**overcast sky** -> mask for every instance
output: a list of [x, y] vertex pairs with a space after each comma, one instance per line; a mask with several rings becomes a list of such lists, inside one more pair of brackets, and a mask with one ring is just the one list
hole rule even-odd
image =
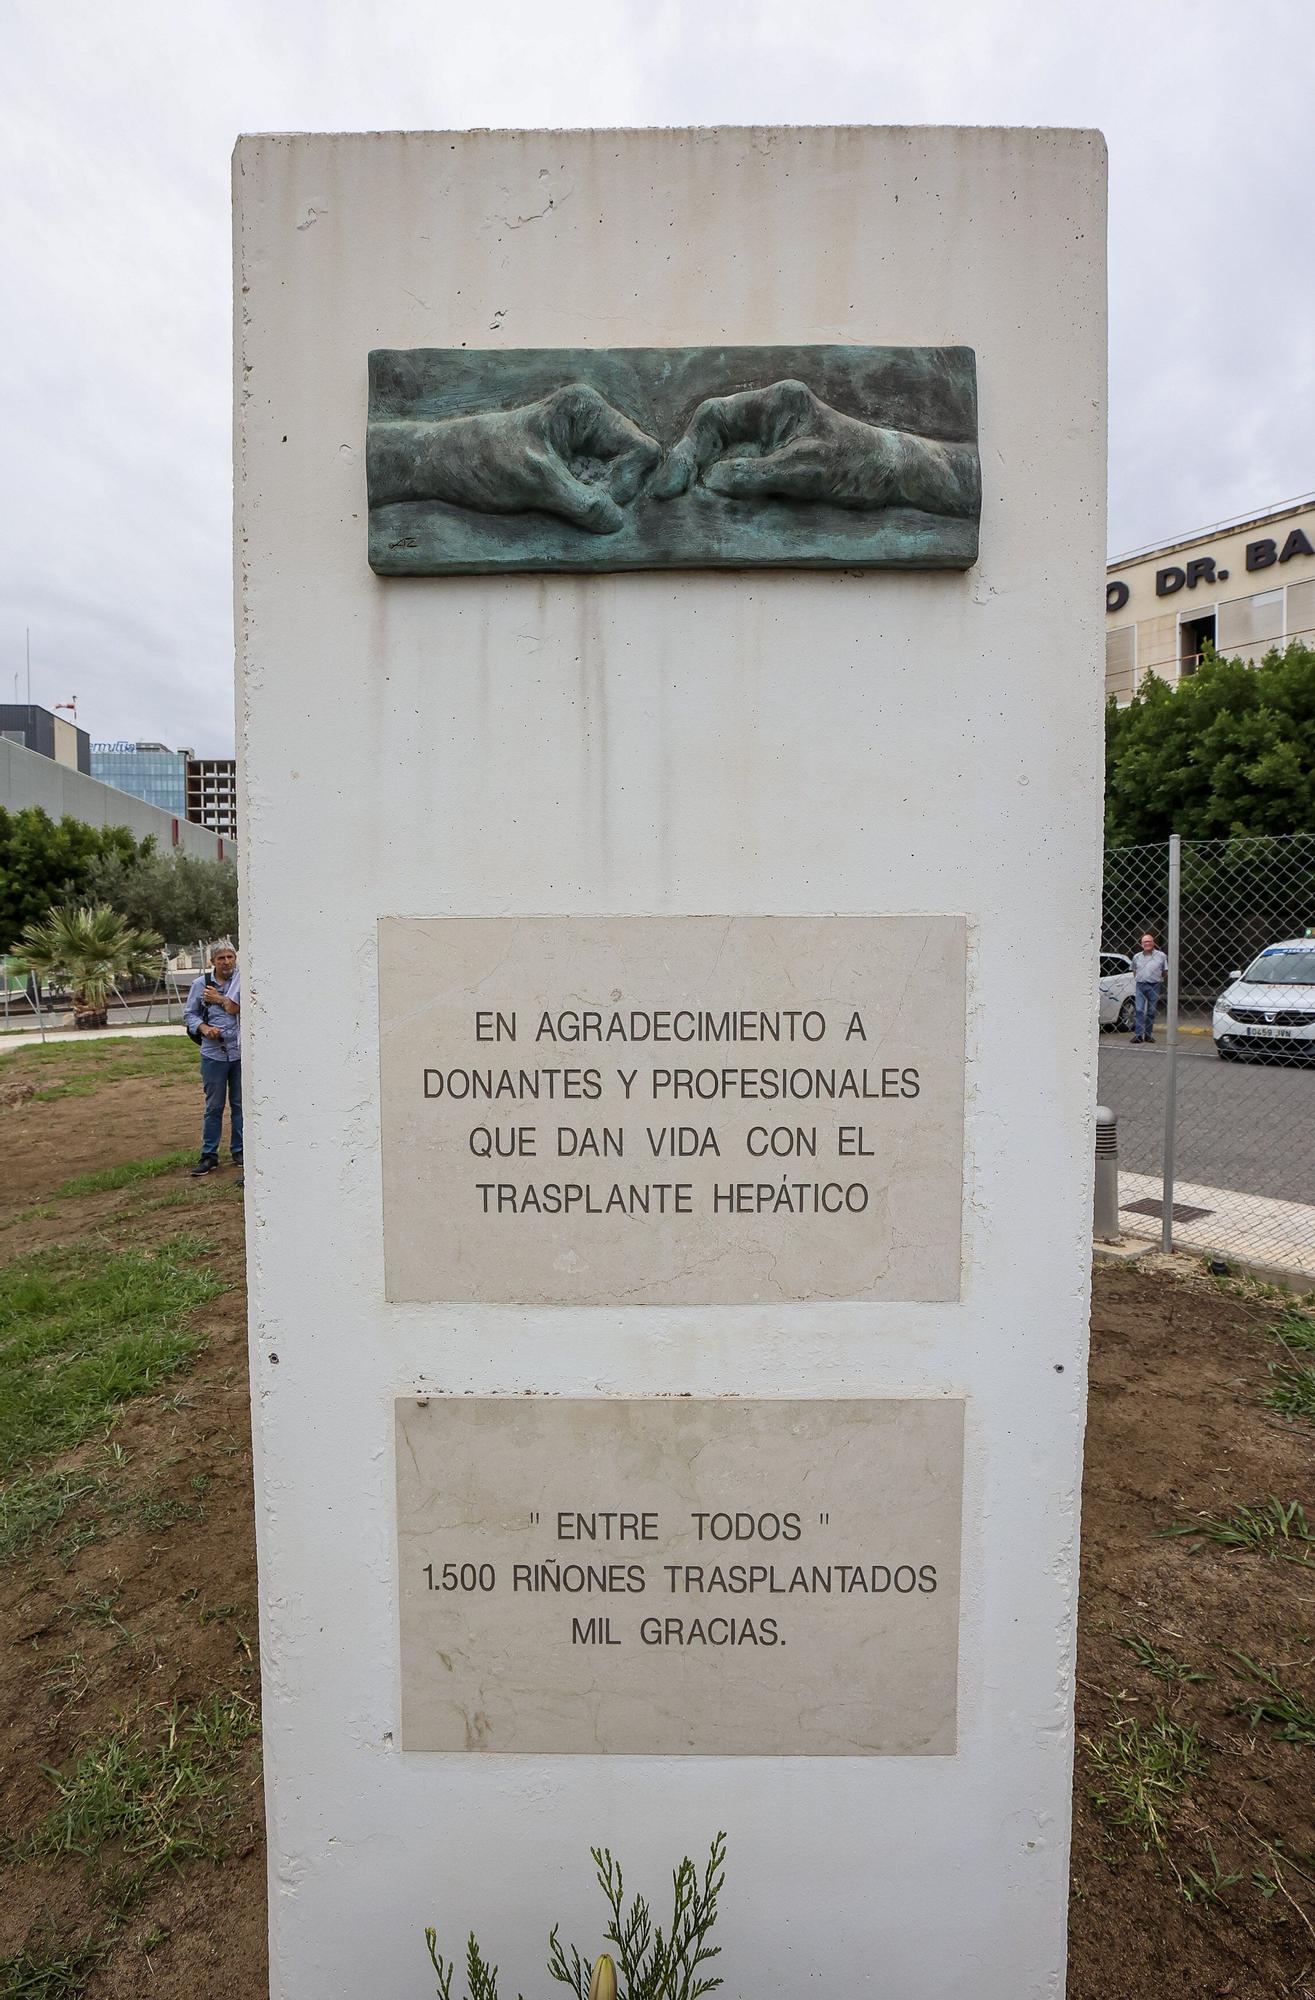
[[1305, 0], [1102, 0], [648, 0], [0, 0], [0, 380], [9, 473], [0, 501], [0, 699], [24, 698], [24, 629], [31, 627], [32, 697], [46, 705], [78, 696], [78, 720], [97, 738], [155, 738], [210, 754], [231, 753], [229, 150], [239, 130], [746, 122], [936, 122], [1097, 125], [1108, 135], [1111, 169], [1111, 546], [1114, 553], [1315, 489], [1314, 44]]

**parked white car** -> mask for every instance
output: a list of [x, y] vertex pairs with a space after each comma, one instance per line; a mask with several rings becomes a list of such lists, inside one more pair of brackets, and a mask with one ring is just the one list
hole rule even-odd
[[1135, 982], [1130, 958], [1121, 954], [1101, 953], [1099, 957], [1098, 990], [1098, 1017], [1101, 1028], [1112, 1027], [1122, 1033], [1130, 1032], [1134, 1025], [1135, 1003]]
[[1217, 1055], [1224, 1060], [1238, 1060], [1261, 1051], [1280, 1049], [1292, 1056], [1315, 1053], [1315, 936], [1278, 942], [1267, 947], [1244, 972], [1233, 972], [1230, 984], [1214, 1004], [1213, 1033]]

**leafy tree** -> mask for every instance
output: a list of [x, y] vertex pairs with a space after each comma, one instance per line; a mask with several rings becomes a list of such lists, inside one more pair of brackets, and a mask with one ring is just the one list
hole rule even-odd
[[178, 853], [164, 854], [153, 852], [132, 857], [110, 852], [93, 863], [88, 876], [88, 892], [118, 910], [131, 924], [160, 932], [171, 953], [192, 944], [223, 938], [238, 939], [237, 870], [232, 861], [205, 860]]
[[40, 977], [70, 982], [75, 1025], [79, 1028], [103, 1027], [107, 1024], [109, 995], [116, 982], [158, 970], [164, 941], [152, 932], [135, 930], [110, 906], [66, 904], [50, 910], [42, 921], [28, 926], [19, 943], [19, 955], [26, 968]]
[[1315, 831], [1315, 647], [1292, 643], [1284, 651], [1270, 651], [1258, 665], [1207, 655], [1196, 674], [1172, 687], [1150, 675], [1122, 710], [1110, 699], [1106, 716], [1106, 839], [1113, 846], [1157, 842], [1174, 832], [1193, 840]]
[[67, 815], [56, 822], [40, 807], [30, 807], [14, 813], [0, 806], [0, 950], [10, 950], [25, 927], [42, 919], [53, 904], [78, 897], [86, 893], [92, 865], [107, 856], [116, 855], [129, 864], [146, 856], [154, 848], [151, 836], [139, 843], [126, 827], [94, 828]]

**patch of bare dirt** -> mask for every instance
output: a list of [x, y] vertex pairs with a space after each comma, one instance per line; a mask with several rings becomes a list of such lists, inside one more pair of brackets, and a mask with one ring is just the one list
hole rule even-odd
[[[1268, 1411], [1261, 1402], [1277, 1347], [1267, 1330], [1277, 1309], [1132, 1268], [1097, 1271], [1085, 1478], [1069, 2000], [1276, 1999], [1315, 1994], [1315, 1887], [1299, 1870], [1315, 1876], [1315, 1747], [1282, 1742], [1272, 1727], [1252, 1728], [1232, 1707], [1254, 1689], [1233, 1655], [1280, 1667], [1284, 1682], [1315, 1701], [1315, 1567], [1161, 1533], [1189, 1515], [1221, 1518], [1273, 1496], [1303, 1502], [1315, 1531], [1311, 1430]], [[1081, 1738], [1100, 1738], [1117, 1712], [1149, 1723], [1158, 1708], [1200, 1737], [1206, 1769], [1190, 1788], [1163, 1856], [1146, 1852], [1092, 1803], [1102, 1781]], [[1120, 1639], [1138, 1634], [1202, 1679], [1173, 1683], [1145, 1670]], [[1267, 1842], [1292, 1859], [1268, 1894], [1257, 1879], [1277, 1876]], [[1194, 1886], [1191, 1869], [1217, 1890], [1212, 1898]]]
[[[1069, 2000], [1308, 2000], [1315, 1992], [1315, 1892], [1301, 1872], [1315, 1848], [1315, 1751], [1248, 1724], [1233, 1707], [1248, 1690], [1233, 1654], [1274, 1665], [1315, 1700], [1315, 1568], [1160, 1534], [1187, 1514], [1228, 1515], [1238, 1504], [1300, 1498], [1314, 1522], [1311, 1431], [1263, 1408], [1274, 1308], [1132, 1268], [1097, 1272], [1084, 1504], [1078, 1724], [1082, 1738], [1101, 1739], [1119, 1714], [1151, 1722], [1158, 1709], [1198, 1736], [1204, 1767], [1182, 1798], [1163, 1853], [1147, 1852], [1091, 1801], [1101, 1783], [1084, 1748], [1076, 1766]], [[40, 1766], [66, 1767], [125, 1713], [224, 1691], [258, 1695], [241, 1201], [229, 1171], [193, 1185], [182, 1171], [92, 1196], [62, 1199], [18, 1225], [11, 1219], [76, 1174], [194, 1146], [201, 1106], [194, 1076], [107, 1081], [93, 1097], [30, 1101], [4, 1111], [1, 1256], [95, 1232], [110, 1244], [163, 1241], [183, 1230], [205, 1239], [227, 1290], [199, 1314], [207, 1345], [163, 1393], [127, 1408], [110, 1434], [65, 1459], [104, 1482], [104, 1494], [67, 1518], [0, 1582], [0, 1624], [9, 1642], [0, 1660], [0, 1824], [19, 1837], [49, 1809], [52, 1793]], [[229, 1858], [160, 1875], [122, 1919], [107, 1956], [71, 1991], [99, 2000], [260, 2000], [267, 1990], [259, 1744], [250, 1743], [235, 1774]], [[74, 1940], [104, 1924], [81, 1859], [10, 1863], [0, 1871], [0, 1958], [43, 1923]], [[1120, 1641], [1143, 1638], [1200, 1680], [1161, 1680]], [[1194, 1889], [1193, 1869], [1215, 1892]]]
[[189, 1073], [161, 1078], [135, 1077], [102, 1082], [92, 1097], [73, 1096], [42, 1102], [39, 1093], [49, 1085], [44, 1077], [10, 1079], [8, 1071], [0, 1065], [0, 1082], [17, 1094], [34, 1081], [37, 1095], [19, 1095], [0, 1115], [0, 1142], [3, 1146], [3, 1174], [0, 1178], [0, 1216], [39, 1202], [57, 1186], [82, 1174], [193, 1147], [199, 1154], [202, 1101], [200, 1081]]

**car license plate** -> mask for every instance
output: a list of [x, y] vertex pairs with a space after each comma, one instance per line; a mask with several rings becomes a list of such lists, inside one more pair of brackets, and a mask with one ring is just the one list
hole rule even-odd
[[1249, 1026], [1246, 1031], [1250, 1037], [1258, 1039], [1287, 1040], [1295, 1038], [1304, 1032], [1292, 1027], [1265, 1025], [1267, 1026]]

